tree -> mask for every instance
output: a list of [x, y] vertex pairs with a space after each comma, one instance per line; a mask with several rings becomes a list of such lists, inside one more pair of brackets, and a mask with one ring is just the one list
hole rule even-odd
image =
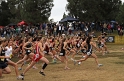
[[9, 20], [11, 16], [10, 10], [8, 6], [8, 3], [4, 1], [2, 1], [0, 7], [0, 25], [5, 26], [9, 24], [11, 22]]
[[24, 21], [31, 23], [36, 23], [48, 21], [48, 19], [51, 13], [51, 10], [53, 6], [53, 0], [8, 0], [9, 6], [11, 10], [12, 15], [13, 13], [13, 18], [10, 20], [13, 21], [18, 22], [22, 20], [26, 20]]
[[120, 6], [119, 11], [120, 9], [118, 16], [117, 14], [116, 21], [117, 21], [121, 23], [124, 23], [124, 3]]
[[67, 17], [67, 16], [64, 11], [63, 18], [61, 20]]
[[100, 4], [100, 11], [102, 15], [102, 18], [104, 18], [104, 20], [115, 20], [116, 17], [119, 11], [119, 8], [122, 2], [120, 1], [122, 0], [102, 0]]
[[49, 20], [50, 23], [54, 23], [54, 19], [53, 18]]
[[[83, 9], [79, 9], [81, 5], [79, 4], [83, 1], [84, 0], [67, 0], [68, 2], [68, 4], [66, 6], [66, 10], [69, 11], [68, 15], [73, 17], [78, 18], [78, 12], [81, 11]], [[78, 11], [78, 10], [79, 10], [80, 11]], [[80, 2], [80, 3], [79, 3], [79, 2]]]
[[68, 2], [67, 7], [66, 5], [66, 10], [68, 11], [70, 16], [72, 16], [76, 18], [78, 18], [83, 21], [83, 20], [86, 21], [96, 21], [107, 20], [111, 20], [115, 19], [119, 11], [119, 7], [121, 3], [121, 0], [67, 0]]

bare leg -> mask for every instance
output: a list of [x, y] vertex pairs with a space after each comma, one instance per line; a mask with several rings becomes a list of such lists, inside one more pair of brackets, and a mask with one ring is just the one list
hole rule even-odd
[[[45, 63], [42, 68], [41, 70], [42, 73], [46, 67], [49, 64], [49, 61], [45, 57], [43, 57], [40, 60], [44, 62]], [[46, 64], [46, 65], [45, 64]], [[45, 66], [44, 66], [45, 65]]]
[[0, 69], [0, 78], [2, 75], [2, 69]]
[[3, 74], [10, 74], [11, 72], [10, 68], [8, 67], [7, 67], [3, 69]]
[[62, 62], [61, 58], [57, 55], [54, 56], [58, 59], [58, 60]]
[[17, 77], [19, 76], [18, 69], [18, 68], [17, 64], [10, 60], [9, 59], [8, 64], [14, 67], [15, 68], [15, 72]]
[[87, 55], [86, 54], [84, 59], [77, 60], [77, 62], [81, 62], [86, 60], [90, 57]]
[[65, 55], [64, 57], [65, 63], [65, 69], [70, 69], [68, 66], [68, 59]]
[[36, 63], [35, 61], [32, 61], [30, 65], [24, 70], [23, 74], [24, 76], [26, 72], [33, 67]]
[[90, 55], [95, 58], [95, 61], [98, 66], [98, 63], [99, 65], [97, 56], [93, 53], [93, 54]]
[[70, 50], [71, 53], [72, 51], [72, 55], [71, 59], [73, 60], [76, 53], [75, 50]]
[[23, 59], [22, 59], [15, 63], [17, 63], [18, 64], [23, 62], [28, 59], [28, 56], [26, 54]]

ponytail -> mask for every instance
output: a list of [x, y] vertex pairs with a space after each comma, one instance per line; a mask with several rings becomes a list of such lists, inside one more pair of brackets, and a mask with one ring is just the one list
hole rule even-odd
[[90, 42], [92, 38], [93, 37], [89, 36], [86, 41], [87, 44], [90, 44]]

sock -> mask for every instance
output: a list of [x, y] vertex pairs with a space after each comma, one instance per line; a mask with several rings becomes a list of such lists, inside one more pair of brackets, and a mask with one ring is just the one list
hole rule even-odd
[[42, 68], [44, 70], [48, 64], [45, 63]]

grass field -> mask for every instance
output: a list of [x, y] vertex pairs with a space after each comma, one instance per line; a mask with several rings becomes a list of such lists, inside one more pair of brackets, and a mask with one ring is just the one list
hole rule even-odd
[[[74, 65], [72, 61], [70, 59], [69, 62], [69, 67], [72, 69], [68, 70], [64, 70], [64, 64], [63, 64], [59, 62], [55, 64], [51, 63], [48, 66], [45, 70], [46, 77], [45, 75], [45, 77], [39, 74], [39, 73], [42, 63], [40, 62], [37, 64], [35, 65], [39, 68], [37, 69], [29, 69], [31, 70], [27, 72], [25, 76], [25, 81], [124, 81], [124, 76], [123, 78], [124, 72], [124, 50], [122, 50], [120, 49], [124, 46], [122, 45], [108, 45], [109, 53], [104, 56], [102, 56], [102, 54], [98, 52], [96, 52], [96, 54], [98, 57], [99, 62], [103, 64], [103, 66], [99, 68], [97, 66], [94, 60], [94, 58], [90, 58], [86, 61], [84, 62], [80, 65]], [[14, 68], [10, 66], [12, 73], [8, 75], [3, 75], [2, 79], [1, 77], [0, 80], [1, 81], [17, 81], [15, 75]], [[76, 58], [74, 59], [80, 59], [80, 55], [76, 55]], [[51, 62], [50, 56], [47, 56], [49, 59]], [[28, 65], [26, 65], [22, 68], [24, 68]], [[20, 71], [18, 72], [20, 73], [24, 70]], [[16, 59], [15, 59], [13, 60], [18, 60]]]

